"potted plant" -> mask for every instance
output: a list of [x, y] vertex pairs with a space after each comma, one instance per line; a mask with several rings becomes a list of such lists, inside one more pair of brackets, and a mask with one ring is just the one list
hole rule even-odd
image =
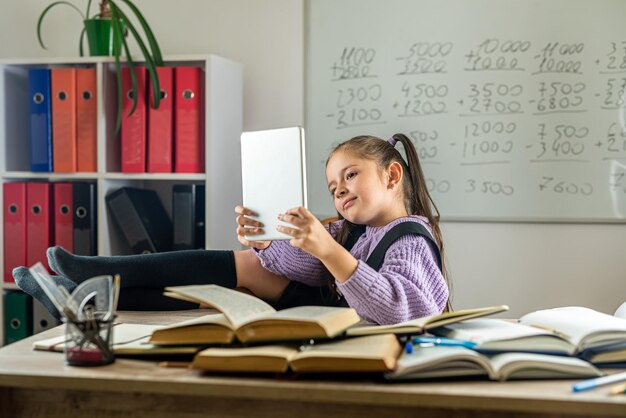
[[[118, 112], [115, 132], [119, 131], [121, 124], [122, 94], [121, 71], [121, 56], [123, 51], [126, 57], [126, 62], [130, 69], [133, 93], [133, 105], [129, 116], [135, 111], [137, 103], [137, 82], [134, 70], [135, 63], [130, 53], [127, 40], [127, 34], [132, 35], [142, 53], [152, 86], [153, 102], [154, 108], [158, 108], [160, 103], [160, 87], [156, 67], [164, 65], [160, 49], [156, 39], [150, 27], [140, 11], [130, 0], [101, 0], [99, 6], [99, 12], [91, 16], [90, 11], [92, 0], [87, 0], [85, 14], [75, 5], [67, 1], [55, 1], [45, 8], [39, 17], [37, 25], [37, 37], [42, 48], [46, 49], [41, 34], [42, 23], [48, 12], [53, 8], [60, 5], [68, 6], [78, 12], [84, 22], [84, 26], [79, 39], [79, 54], [83, 56], [83, 41], [86, 33], [91, 55], [111, 55], [115, 58], [118, 98]], [[147, 41], [146, 43], [130, 17], [135, 17]], [[130, 14], [119, 6], [123, 4], [130, 12]]]

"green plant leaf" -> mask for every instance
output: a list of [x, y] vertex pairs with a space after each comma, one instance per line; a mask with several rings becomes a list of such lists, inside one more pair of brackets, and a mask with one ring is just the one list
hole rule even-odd
[[66, 5], [77, 11], [83, 20], [87, 17], [73, 4], [66, 1], [55, 1], [45, 8], [41, 14], [38, 20], [37, 27], [37, 34], [38, 40], [40, 44], [43, 49], [47, 49], [44, 44], [41, 35], [41, 28], [44, 18], [49, 11], [54, 7], [60, 5]]
[[120, 0], [128, 6], [135, 15], [140, 23], [143, 30], [146, 35], [154, 60], [156, 66], [164, 66], [164, 64], [161, 53], [160, 48], [152, 31], [151, 28], [141, 12], [130, 0]]
[[[115, 5], [110, 4], [110, 7], [112, 15], [112, 23], [118, 25], [118, 29], [117, 33], [122, 35], [120, 39], [121, 46], [124, 50], [127, 60], [127, 66], [128, 64], [131, 79], [131, 83], [133, 95], [133, 104], [129, 113], [127, 116], [130, 117], [135, 112], [138, 102], [138, 86], [135, 71], [135, 65], [131, 55], [129, 47], [123, 34], [122, 22], [124, 21], [120, 17], [120, 9]], [[119, 52], [118, 56], [122, 54]]]
[[[120, 18], [125, 24], [135, 39], [145, 59], [145, 64], [150, 76], [152, 82], [153, 98], [153, 108], [158, 108], [160, 103], [160, 85], [154, 60], [147, 48], [140, 35], [132, 23], [124, 13], [113, 1], [109, 0], [109, 3], [112, 10], [115, 9]], [[130, 55], [128, 55], [129, 62], [133, 60]]]
[[86, 29], [87, 28], [83, 27], [79, 40], [79, 53], [81, 57], [84, 56], [83, 45], [83, 43], [84, 37], [86, 33]]
[[[120, 132], [121, 126], [123, 95], [121, 72], [120, 54], [121, 40], [119, 43], [117, 39], [123, 39], [123, 34], [118, 20], [114, 18], [112, 19], [113, 39], [113, 53], [115, 60], [117, 87], [117, 95], [118, 109], [115, 130], [115, 136]], [[112, 16], [116, 18], [116, 12], [112, 10]]]

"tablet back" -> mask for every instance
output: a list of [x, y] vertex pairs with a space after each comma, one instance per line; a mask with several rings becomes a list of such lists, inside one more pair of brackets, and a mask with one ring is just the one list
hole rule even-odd
[[277, 215], [298, 206], [307, 207], [307, 203], [304, 130], [300, 127], [285, 128], [241, 133], [243, 207], [244, 206], [259, 214], [258, 218], [264, 225], [264, 234], [249, 236], [255, 240], [270, 240], [291, 239], [288, 235], [276, 231], [276, 227], [280, 224], [290, 226], [278, 220]]

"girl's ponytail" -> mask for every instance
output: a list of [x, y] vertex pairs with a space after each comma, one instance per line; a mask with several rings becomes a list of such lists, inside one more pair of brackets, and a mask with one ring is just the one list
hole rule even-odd
[[[426, 181], [416, 149], [412, 141], [405, 134], [397, 133], [390, 138], [389, 142], [393, 147], [398, 141], [403, 144], [406, 156], [407, 176], [410, 180], [404, 182], [405, 201], [405, 205], [409, 214], [423, 216], [427, 218], [433, 232], [434, 238], [438, 245], [442, 261], [442, 273], [450, 288], [445, 265], [444, 248], [443, 239], [439, 223], [440, 221], [440, 214], [428, 190]], [[450, 302], [448, 299], [446, 310], [451, 310]]]

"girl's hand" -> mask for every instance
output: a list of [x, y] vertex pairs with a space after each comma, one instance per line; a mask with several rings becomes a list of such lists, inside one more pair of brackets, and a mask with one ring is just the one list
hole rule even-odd
[[245, 246], [262, 250], [268, 248], [272, 241], [253, 241], [247, 239], [252, 236], [264, 233], [262, 228], [264, 224], [254, 219], [249, 218], [257, 215], [255, 212], [242, 206], [239, 205], [235, 207], [235, 212], [239, 215], [236, 217], [237, 229], [236, 229], [238, 241]]
[[325, 258], [328, 253], [331, 252], [337, 243], [322, 224], [310, 211], [303, 207], [298, 207], [289, 210], [284, 214], [279, 215], [278, 219], [293, 225], [295, 227], [282, 226], [278, 226], [277, 230], [293, 237], [290, 241], [292, 246], [300, 248], [321, 260]]

